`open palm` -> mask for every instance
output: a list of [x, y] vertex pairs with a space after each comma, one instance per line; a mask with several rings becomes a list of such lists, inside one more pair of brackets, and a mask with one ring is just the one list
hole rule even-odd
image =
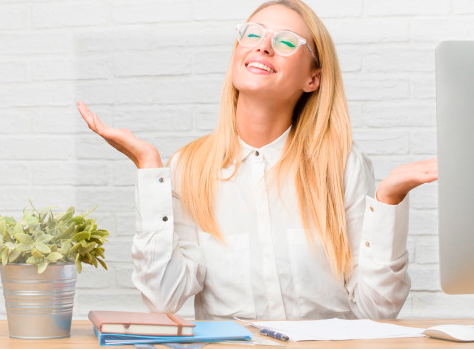
[[77, 103], [77, 107], [83, 118], [89, 126], [89, 128], [102, 137], [112, 146], [124, 154], [132, 160], [138, 168], [144, 168], [163, 167], [160, 156], [160, 155], [155, 146], [138, 138], [130, 131], [124, 128], [118, 129], [110, 127], [101, 121], [97, 115], [91, 112], [85, 104], [81, 101]]
[[433, 159], [424, 160], [405, 164], [398, 167], [391, 172], [390, 175], [381, 182], [377, 191], [377, 199], [380, 201], [391, 204], [397, 204], [402, 201], [408, 192], [418, 186], [425, 183], [429, 183], [437, 180], [438, 176], [437, 158], [431, 158]]

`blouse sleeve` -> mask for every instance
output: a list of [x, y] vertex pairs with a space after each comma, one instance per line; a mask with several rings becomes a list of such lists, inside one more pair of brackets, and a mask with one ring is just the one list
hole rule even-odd
[[177, 312], [189, 297], [198, 293], [202, 290], [206, 271], [206, 267], [199, 247], [197, 235], [198, 227], [181, 206], [181, 201], [178, 193], [173, 189], [171, 172], [170, 168], [158, 168], [154, 169], [138, 169], [135, 191], [136, 217], [137, 231], [133, 238], [132, 253], [134, 268], [132, 279], [135, 286], [141, 293], [145, 304], [150, 311], [161, 312]]
[[408, 295], [410, 288], [410, 279], [407, 272], [408, 264], [408, 255], [406, 247], [408, 228], [408, 213], [409, 209], [408, 196], [398, 205], [388, 205], [374, 199], [375, 191], [373, 168], [370, 160], [355, 146], [348, 160], [345, 179], [345, 202], [347, 227], [353, 258], [354, 267], [353, 272], [346, 284], [351, 309], [358, 318], [370, 318], [374, 319], [395, 318], [400, 311]]

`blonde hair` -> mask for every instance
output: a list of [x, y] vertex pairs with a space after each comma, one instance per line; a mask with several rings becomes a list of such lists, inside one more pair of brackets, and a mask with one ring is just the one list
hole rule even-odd
[[[293, 115], [293, 124], [285, 145], [283, 155], [273, 169], [277, 171], [278, 178], [282, 178], [284, 174], [292, 173], [303, 224], [309, 243], [315, 242], [314, 229], [318, 233], [328, 259], [336, 277], [343, 275], [346, 279], [352, 270], [352, 257], [346, 228], [343, 185], [345, 165], [352, 143], [350, 123], [339, 65], [334, 45], [326, 28], [309, 6], [299, 0], [278, 0], [266, 2], [256, 9], [249, 18], [264, 8], [274, 5], [283, 5], [297, 12], [310, 30], [316, 49], [318, 63], [321, 73], [320, 87], [314, 92], [304, 93], [296, 105]], [[232, 84], [232, 68], [228, 69], [221, 94], [220, 115], [216, 131], [194, 141], [180, 149], [177, 166], [180, 177], [181, 196], [183, 204], [192, 217], [202, 229], [221, 241], [224, 241], [214, 214], [214, 208], [216, 188], [220, 181], [231, 179], [220, 177], [221, 169], [228, 167], [236, 160], [234, 175], [240, 164], [240, 148], [236, 120], [236, 109], [239, 92]]]

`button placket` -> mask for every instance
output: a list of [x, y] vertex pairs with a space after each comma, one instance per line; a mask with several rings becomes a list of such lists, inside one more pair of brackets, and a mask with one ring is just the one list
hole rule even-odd
[[252, 165], [252, 173], [254, 188], [254, 200], [257, 211], [257, 216], [258, 238], [262, 249], [263, 259], [263, 268], [262, 272], [266, 290], [271, 317], [276, 318], [286, 318], [278, 275], [275, 263], [275, 255], [273, 245], [273, 237], [271, 229], [271, 222], [268, 199], [264, 178], [265, 170], [265, 164], [263, 158], [259, 152], [255, 149]]

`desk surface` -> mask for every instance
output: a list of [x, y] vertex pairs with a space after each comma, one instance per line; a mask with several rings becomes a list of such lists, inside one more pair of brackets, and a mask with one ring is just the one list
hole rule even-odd
[[[298, 348], [323, 348], [328, 349], [335, 348], [342, 349], [346, 348], [357, 349], [366, 349], [407, 348], [413, 349], [422, 348], [462, 348], [473, 347], [473, 343], [459, 343], [433, 339], [426, 337], [420, 337], [418, 338], [407, 338], [364, 340], [336, 341], [331, 341], [283, 342], [274, 340], [279, 343], [285, 343], [287, 349]], [[99, 346], [98, 341], [93, 332], [91, 324], [88, 320], [77, 320], [73, 321], [71, 332], [71, 337], [58, 339], [36, 340], [25, 340], [10, 338], [8, 334], [7, 320], [0, 320], [0, 349], [24, 349], [28, 348], [43, 349], [74, 349], [105, 348]], [[437, 325], [451, 323], [467, 324], [471, 325], [474, 324], [474, 320], [465, 319], [461, 320], [453, 320], [398, 320], [382, 321], [406, 326], [426, 328]], [[228, 345], [216, 343], [212, 343], [205, 346], [205, 348], [214, 349], [250, 348], [261, 349], [282, 348], [284, 347], [238, 345]], [[126, 349], [130, 349], [134, 346], [129, 345], [125, 346], [111, 346], [108, 348]], [[166, 346], [155, 344], [158, 349], [170, 348]], [[252, 332], [256, 330], [251, 328]]]

